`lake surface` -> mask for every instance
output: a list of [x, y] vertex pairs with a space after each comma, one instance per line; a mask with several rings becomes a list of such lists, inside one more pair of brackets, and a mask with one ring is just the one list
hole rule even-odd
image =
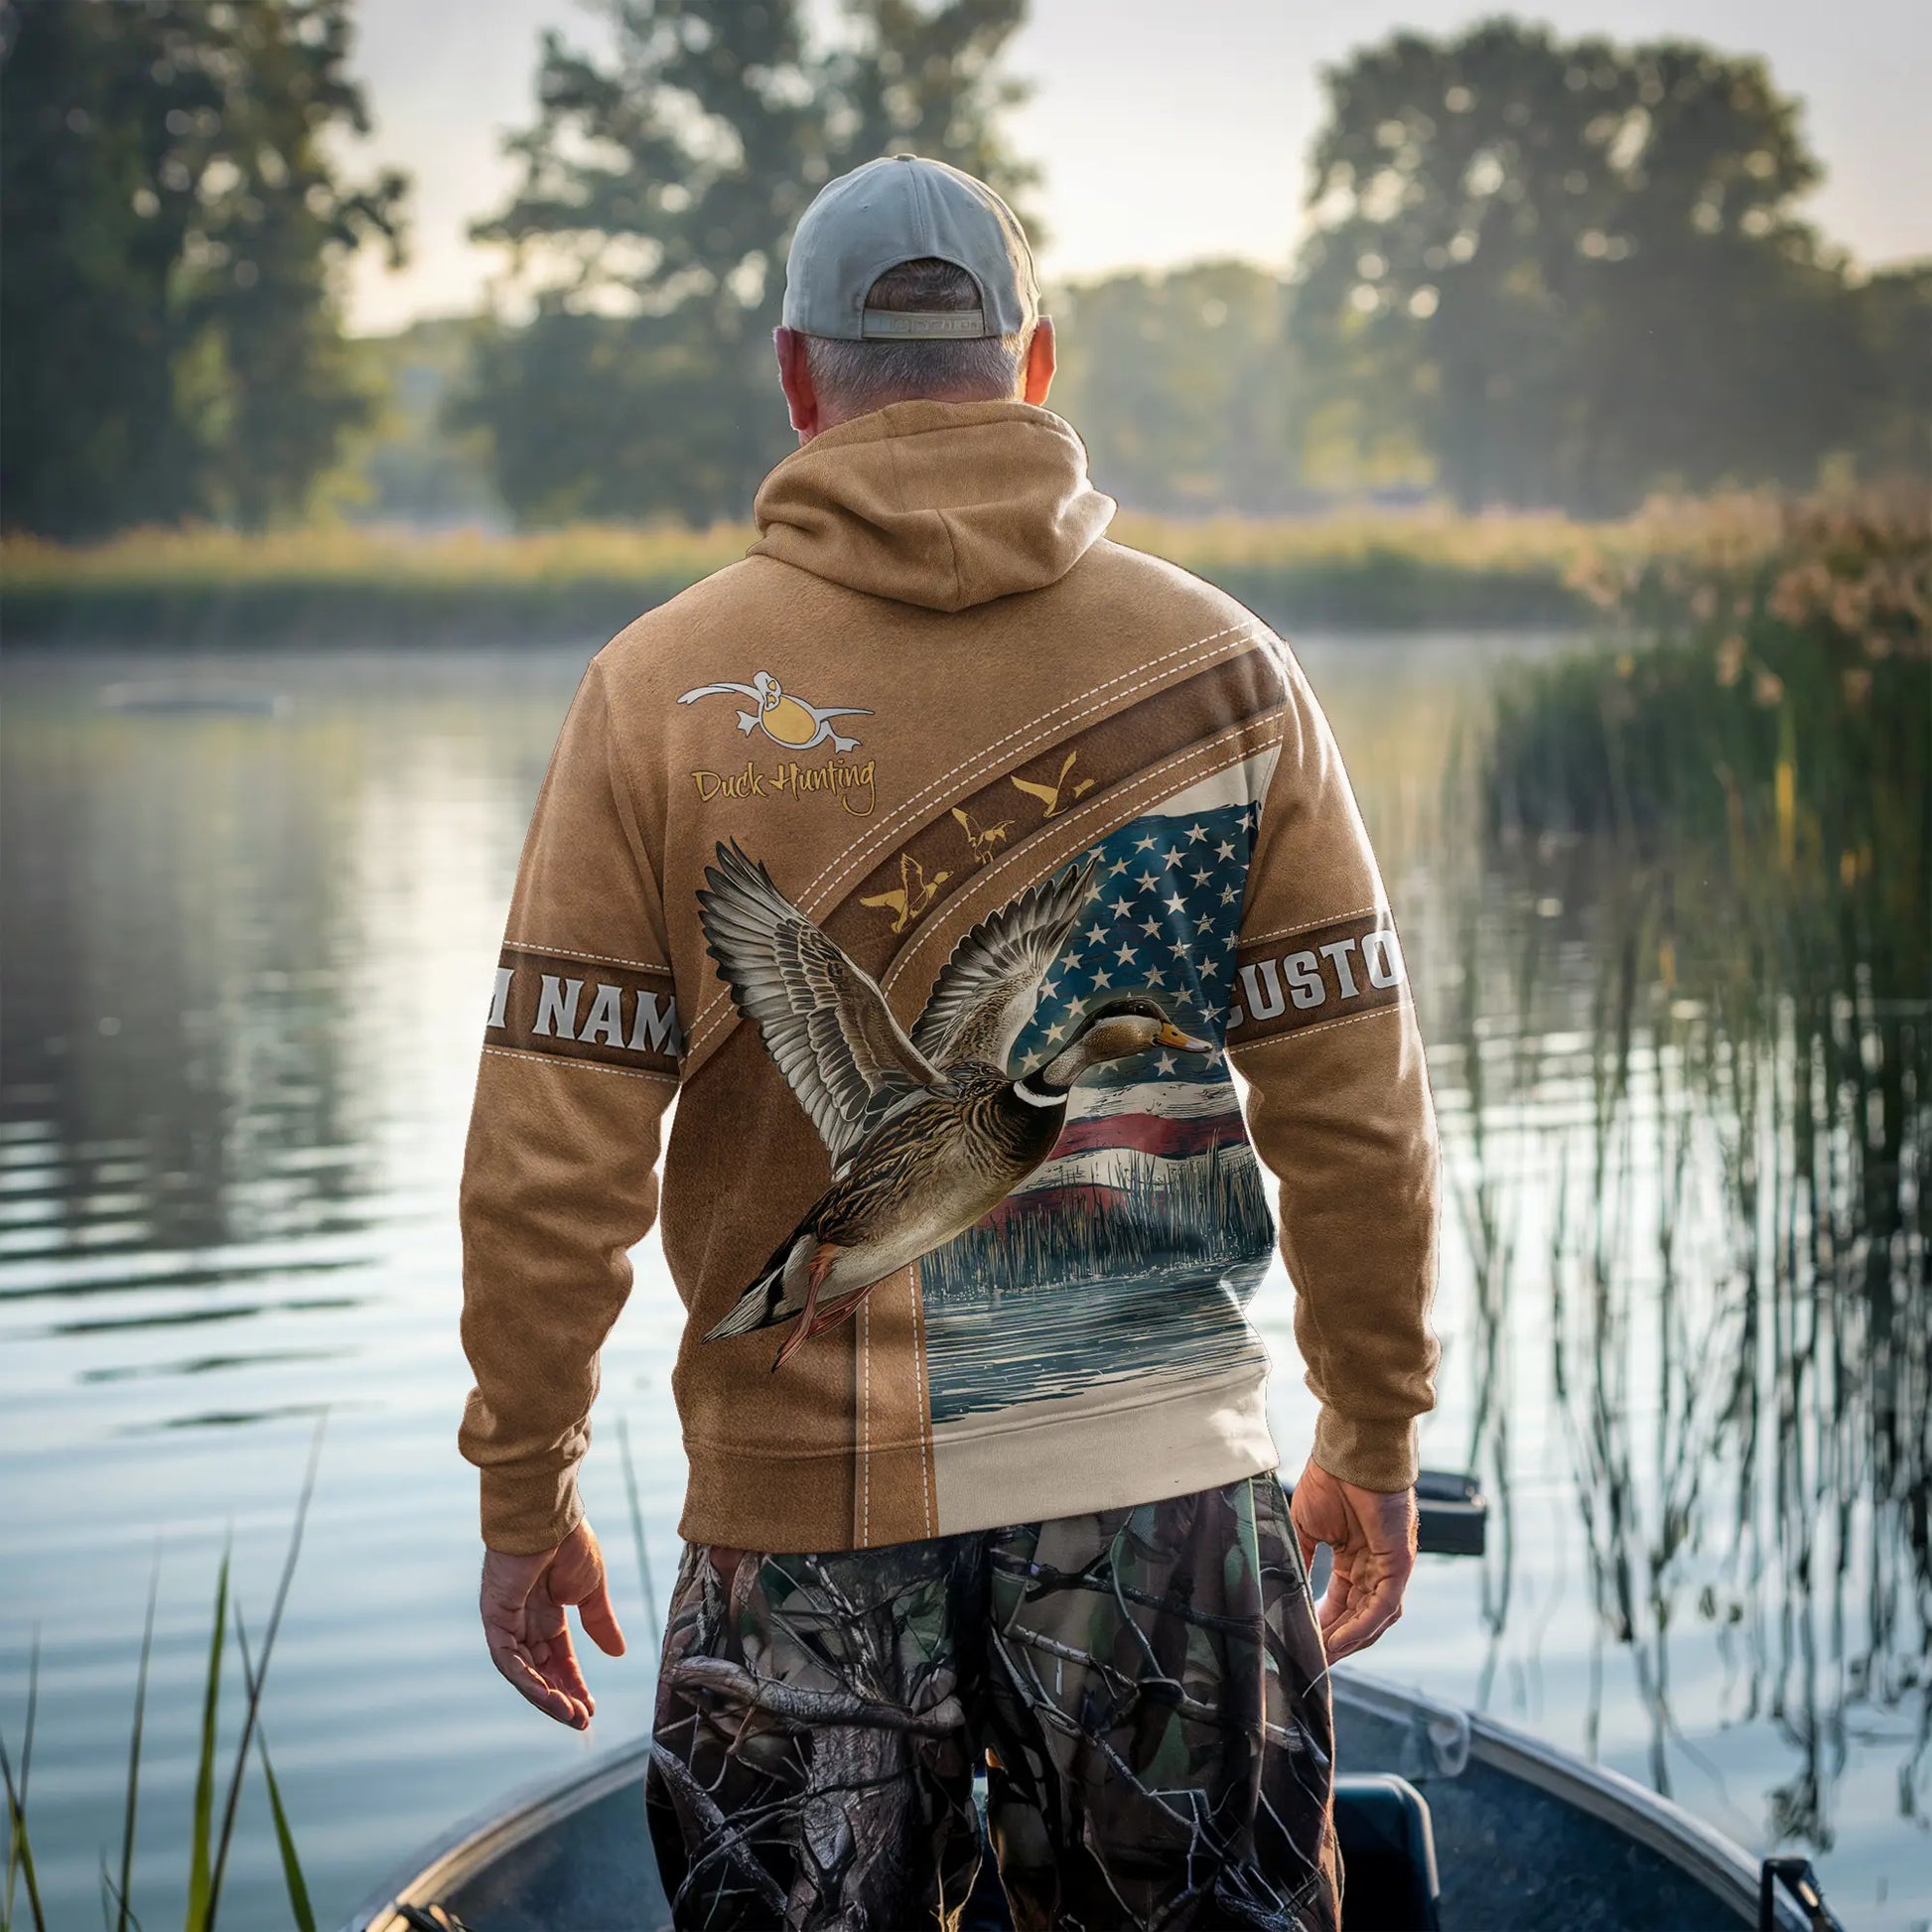
[[[151, 1574], [160, 1571], [135, 1905], [150, 1926], [179, 1914], [210, 1599], [226, 1543], [251, 1636], [264, 1623], [318, 1415], [328, 1414], [318, 1490], [265, 1704], [266, 1732], [322, 1921], [335, 1922], [423, 1841], [507, 1792], [638, 1732], [649, 1719], [652, 1651], [612, 1424], [627, 1419], [659, 1600], [674, 1568], [683, 1461], [667, 1387], [681, 1311], [652, 1245], [610, 1348], [586, 1494], [611, 1556], [633, 1656], [588, 1666], [602, 1714], [589, 1740], [545, 1723], [493, 1675], [475, 1624], [475, 1479], [453, 1446], [467, 1376], [457, 1343], [456, 1175], [491, 969], [526, 816], [586, 646], [494, 652], [15, 656], [6, 667], [0, 1262], [0, 1729], [17, 1761], [35, 1632], [41, 1669], [29, 1815], [52, 1925], [97, 1923], [101, 1856], [117, 1844], [137, 1651]], [[1478, 1470], [1497, 1505], [1486, 1561], [1424, 1560], [1402, 1624], [1366, 1660], [1375, 1671], [1486, 1709], [1653, 1784], [1751, 1847], [1813, 1850], [1848, 1923], [1902, 1931], [1932, 1918], [1926, 1554], [1854, 1403], [1867, 1331], [1764, 1287], [1736, 1206], [1739, 1167], [1776, 1169], [1783, 1087], [1767, 1078], [1740, 1136], [1696, 1077], [1707, 1020], [1665, 994], [1606, 1012], [1601, 968], [1622, 881], [1584, 851], [1551, 847], [1501, 867], [1473, 852], [1443, 800], [1490, 686], [1562, 639], [1304, 639], [1375, 833], [1418, 982], [1448, 1150], [1441, 1407], [1424, 1425], [1428, 1464]], [[266, 1811], [251, 1782], [221, 1921], [240, 1930], [287, 1922]], [[1277, 1440], [1297, 1464], [1311, 1430], [1279, 1268], [1252, 1305], [1273, 1355]], [[239, 711], [143, 708], [217, 689]], [[1923, 1294], [1894, 1314], [1924, 1333]]]

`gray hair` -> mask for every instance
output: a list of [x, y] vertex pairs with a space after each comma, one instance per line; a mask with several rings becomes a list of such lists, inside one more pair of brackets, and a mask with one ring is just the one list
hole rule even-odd
[[[1018, 334], [999, 338], [853, 341], [806, 337], [806, 365], [820, 400], [845, 416], [866, 413], [898, 401], [921, 399], [970, 400], [1012, 398], [1018, 394], [1028, 341]], [[972, 277], [954, 264], [930, 256], [901, 263], [879, 277], [868, 292], [865, 306], [897, 312], [969, 310], [980, 306], [981, 294]]]

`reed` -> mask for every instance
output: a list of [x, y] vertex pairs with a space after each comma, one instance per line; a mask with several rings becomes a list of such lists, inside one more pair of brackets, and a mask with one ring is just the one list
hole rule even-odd
[[[110, 635], [160, 642], [194, 638], [242, 642], [508, 638], [610, 629], [742, 555], [756, 534], [749, 526], [629, 528], [597, 524], [501, 535], [470, 530], [430, 533], [343, 524], [249, 535], [213, 527], [135, 530], [96, 546], [69, 547], [17, 536], [0, 543], [0, 610], [13, 642]], [[1304, 519], [1178, 519], [1121, 515], [1112, 534], [1208, 577], [1282, 622], [1388, 626], [1580, 623], [1591, 616], [1602, 584], [1680, 551], [1715, 518], [1728, 532], [1759, 527], [1763, 509], [1725, 505], [1656, 512], [1615, 525], [1583, 525], [1555, 515], [1347, 510]]]
[[45, 1932], [45, 1920], [26, 1816], [37, 1718], [39, 1673], [39, 1633], [36, 1629], [30, 1654], [27, 1700], [20, 1764], [17, 1777], [4, 1737], [0, 1733], [0, 1784], [4, 1789], [8, 1815], [8, 1847], [4, 1894], [0, 1902], [0, 1932], [12, 1932], [17, 1891], [23, 1888], [36, 1932]]
[[[201, 1703], [200, 1734], [188, 1819], [190, 1868], [184, 1904], [184, 1932], [215, 1932], [238, 1808], [252, 1747], [265, 1783], [292, 1921], [299, 1932], [315, 1932], [314, 1913], [297, 1848], [260, 1725], [260, 1711], [270, 1662], [302, 1543], [319, 1467], [324, 1425], [319, 1422], [258, 1662], [249, 1649], [240, 1607], [231, 1590], [230, 1551], [224, 1549], [217, 1571]], [[140, 1927], [133, 1908], [137, 1818], [141, 1790], [146, 1711], [159, 1575], [159, 1565], [151, 1585], [138, 1661], [125, 1792], [118, 1828], [119, 1869], [110, 1871], [105, 1852], [101, 1861], [102, 1919], [109, 1932]], [[18, 1775], [1, 1735], [0, 1756], [9, 1821], [6, 1884], [0, 1903], [0, 1932], [14, 1932], [16, 1891], [24, 1895], [35, 1932], [47, 1932], [35, 1871], [28, 1815], [29, 1782], [38, 1703], [39, 1649], [37, 1637], [29, 1664], [27, 1706]], [[231, 1649], [239, 1661], [244, 1715], [223, 1776], [220, 1712]], [[224, 1794], [217, 1814], [216, 1792]]]
[[1015, 1197], [1021, 1211], [1008, 1219], [981, 1224], [923, 1258], [920, 1267], [921, 1288], [940, 1302], [972, 1300], [992, 1294], [1025, 1293], [1044, 1285], [1122, 1279], [1144, 1275], [1149, 1252], [1171, 1252], [1177, 1231], [1204, 1231], [1195, 1252], [1172, 1255], [1174, 1262], [1195, 1261], [1206, 1271], [1252, 1262], [1272, 1252], [1274, 1225], [1260, 1174], [1251, 1153], [1244, 1149], [1219, 1149], [1207, 1158], [1173, 1163], [1139, 1157], [1127, 1166], [1121, 1185], [1108, 1188], [1111, 1212], [1093, 1212], [1090, 1189], [1077, 1184], [1034, 1197]]
[[[1502, 1319], [1484, 1284], [1515, 1227], [1543, 1221], [1550, 1282], [1551, 1373], [1578, 1481], [1596, 1616], [1592, 1711], [1601, 1703], [1603, 1648], [1626, 1652], [1652, 1723], [1651, 1777], [1668, 1791], [1674, 1753], [1692, 1753], [1675, 1719], [1672, 1643], [1687, 1621], [1715, 1630], [1747, 1716], [1767, 1716], [1789, 1739], [1796, 1768], [1769, 1796], [1768, 1834], [1830, 1847], [1835, 1773], [1856, 1707], [1918, 1713], [1899, 1778], [1900, 1805], [1922, 1818], [1932, 1714], [1922, 1669], [1932, 1618], [1932, 518], [1921, 500], [1789, 508], [1774, 532], [1643, 564], [1609, 587], [1628, 642], [1517, 670], [1497, 701], [1473, 782], [1443, 816], [1480, 871], [1491, 920], [1459, 938], [1468, 1111], [1445, 1115], [1477, 1284], [1476, 1332], [1493, 1342]], [[1556, 906], [1587, 971], [1581, 1014], [1523, 979]], [[1479, 1388], [1478, 1427], [1493, 1457], [1506, 1409]], [[1485, 1035], [1507, 1023], [1520, 1030], [1514, 1056], [1484, 1055]]]

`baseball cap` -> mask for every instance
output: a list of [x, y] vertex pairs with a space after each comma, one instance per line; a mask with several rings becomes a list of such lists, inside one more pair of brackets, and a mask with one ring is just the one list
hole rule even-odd
[[[1026, 332], [1037, 317], [1038, 293], [1032, 256], [1023, 228], [1006, 204], [982, 181], [938, 161], [902, 154], [875, 161], [827, 184], [804, 211], [789, 247], [782, 315], [783, 325], [811, 336], [847, 341], [961, 339], [1006, 336]], [[916, 312], [867, 309], [865, 296], [880, 275], [905, 262], [925, 258], [945, 260], [971, 276], [981, 295], [978, 309]]]

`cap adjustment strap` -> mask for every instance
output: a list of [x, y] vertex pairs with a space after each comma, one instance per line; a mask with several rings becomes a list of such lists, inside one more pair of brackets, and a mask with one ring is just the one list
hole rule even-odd
[[861, 339], [982, 339], [993, 334], [987, 327], [983, 308], [937, 312], [893, 311], [867, 307], [861, 314]]

